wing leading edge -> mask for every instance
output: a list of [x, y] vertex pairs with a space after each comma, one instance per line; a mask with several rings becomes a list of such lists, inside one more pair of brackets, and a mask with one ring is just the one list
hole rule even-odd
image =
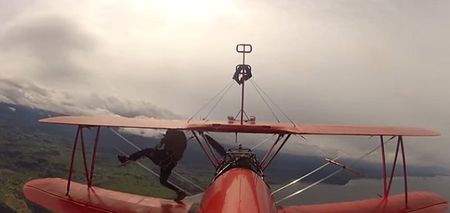
[[194, 120], [190, 121], [184, 120], [166, 120], [150, 118], [145, 118], [111, 117], [72, 116], [58, 116], [56, 117], [46, 118], [38, 121], [45, 123], [70, 125], [95, 126], [133, 128], [162, 129], [173, 129], [216, 132], [232, 132], [255, 133], [278, 134], [293, 134], [316, 135], [362, 135], [375, 136], [379, 135], [390, 136], [436, 136], [441, 135], [435, 131], [419, 128], [397, 127], [361, 126], [331, 125], [296, 124], [297, 125], [278, 123], [256, 122], [251, 123], [247, 122], [241, 125], [239, 122], [221, 121], [212, 121]]
[[83, 184], [72, 182], [70, 194], [66, 196], [66, 188], [67, 180], [56, 178], [45, 178], [32, 180], [26, 183], [23, 188], [23, 193], [28, 200], [53, 212], [58, 212], [75, 213], [79, 212], [92, 213], [112, 213], [116, 212], [127, 213], [136, 213], [140, 212], [157, 213], [189, 213], [192, 203], [177, 203], [173, 201], [164, 199], [143, 196], [109, 190], [97, 187], [89, 187]]

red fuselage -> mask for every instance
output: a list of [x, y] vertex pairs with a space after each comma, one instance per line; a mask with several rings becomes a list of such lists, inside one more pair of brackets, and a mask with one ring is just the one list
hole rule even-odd
[[251, 170], [246, 168], [233, 168], [218, 177], [207, 190], [204, 195], [201, 203], [200, 210], [201, 213], [227, 213], [231, 212], [236, 213], [272, 213], [277, 212], [273, 199], [270, 194], [270, 190], [269, 188], [260, 176]]

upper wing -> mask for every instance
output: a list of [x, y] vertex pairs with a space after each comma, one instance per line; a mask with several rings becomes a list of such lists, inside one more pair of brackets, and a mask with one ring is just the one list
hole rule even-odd
[[295, 127], [288, 128], [294, 133], [303, 134], [326, 135], [366, 135], [375, 136], [379, 135], [394, 136], [439, 136], [440, 133], [430, 130], [420, 128], [402, 127], [392, 127], [370, 126], [357, 126], [335, 125], [298, 125]]
[[40, 121], [38, 122], [57, 124], [92, 126], [118, 127], [133, 128], [137, 128], [160, 129], [186, 129], [187, 122], [183, 120], [164, 120], [149, 118], [133, 118], [117, 116], [115, 117], [104, 117], [82, 116], [58, 116], [38, 120]]
[[48, 123], [74, 125], [115, 127], [136, 128], [163, 129], [174, 129], [217, 132], [232, 132], [255, 133], [288, 134], [334, 135], [365, 135], [374, 136], [378, 135], [391, 136], [437, 136], [440, 134], [430, 130], [418, 128], [392, 127], [358, 126], [332, 125], [321, 125], [299, 124], [294, 125], [292, 124], [257, 122], [252, 123], [248, 122], [241, 125], [239, 122], [194, 120], [190, 121], [184, 120], [165, 120], [149, 118], [131, 118], [116, 116], [118, 117], [101, 117], [79, 116], [60, 116], [42, 119], [41, 118], [40, 122]]

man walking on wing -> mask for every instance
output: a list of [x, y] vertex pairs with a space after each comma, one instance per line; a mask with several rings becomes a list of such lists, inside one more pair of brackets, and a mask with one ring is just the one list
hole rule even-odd
[[135, 161], [143, 157], [147, 157], [153, 161], [156, 165], [160, 166], [160, 183], [170, 189], [176, 192], [177, 196], [174, 200], [178, 202], [186, 197], [186, 193], [182, 190], [167, 181], [173, 169], [181, 159], [186, 148], [187, 142], [186, 136], [182, 131], [178, 130], [169, 129], [161, 140], [159, 144], [154, 148], [148, 148], [134, 153], [129, 156], [122, 155], [118, 155], [119, 161], [123, 164], [129, 161]]

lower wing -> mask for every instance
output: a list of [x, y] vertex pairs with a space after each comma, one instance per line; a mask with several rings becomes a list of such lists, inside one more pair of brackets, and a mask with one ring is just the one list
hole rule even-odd
[[443, 198], [435, 193], [427, 192], [408, 192], [408, 204], [406, 208], [405, 203], [405, 199], [404, 194], [390, 196], [386, 199], [378, 198], [356, 201], [335, 203], [321, 204], [284, 207], [277, 212], [279, 213], [342, 213], [371, 212], [371, 213], [386, 212], [392, 213], [397, 212], [431, 213], [436, 212], [445, 213], [448, 209], [448, 202]]
[[43, 179], [37, 179], [27, 182], [23, 188], [23, 193], [28, 200], [37, 205], [54, 212], [76, 213], [74, 212], [93, 213], [119, 212], [124, 213], [138, 212], [161, 213], [188, 213], [191, 207], [191, 203], [178, 203], [171, 200], [149, 197], [120, 192], [94, 187], [87, 188], [87, 185], [71, 182], [71, 187], [69, 195], [66, 195], [67, 180], [58, 178], [45, 178]]

